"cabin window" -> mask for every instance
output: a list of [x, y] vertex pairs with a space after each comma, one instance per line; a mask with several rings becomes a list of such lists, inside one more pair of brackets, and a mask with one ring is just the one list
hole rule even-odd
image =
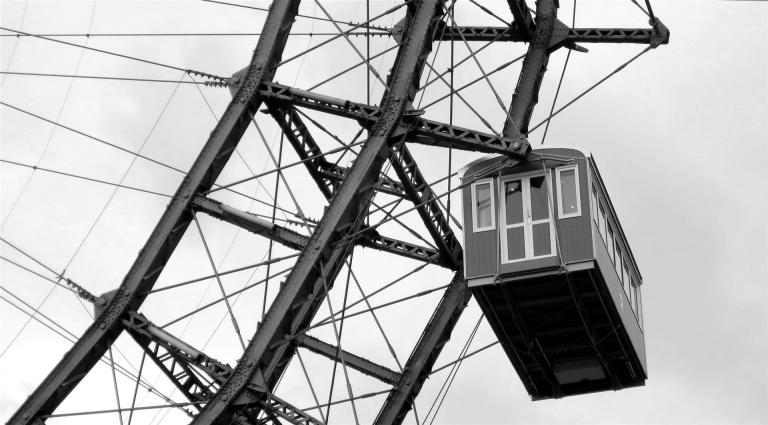
[[591, 191], [591, 202], [590, 206], [592, 217], [593, 218], [595, 223], [598, 223], [598, 216], [599, 218], [597, 206], [598, 205], [596, 189], [593, 187]]
[[495, 228], [495, 223], [494, 214], [495, 208], [492, 189], [493, 183], [491, 179], [488, 179], [476, 182], [472, 185], [473, 222], [475, 232], [491, 230]]
[[636, 292], [634, 287], [635, 286], [631, 284], [629, 268], [625, 260], [624, 267], [624, 273], [626, 274], [628, 283], [627, 284], [628, 291], [630, 295], [630, 299], [632, 307], [635, 312], [637, 311], [636, 298]]
[[610, 225], [609, 223], [607, 226], [607, 232], [608, 236], [607, 245], [609, 256], [614, 264], [616, 264], [615, 254], [614, 247], [615, 247], [614, 234], [613, 230]]
[[577, 166], [572, 166], [557, 168], [557, 190], [559, 210], [558, 213], [559, 218], [564, 218], [577, 217], [581, 215], [581, 206], [578, 170]]
[[616, 261], [615, 265], [618, 276], [621, 282], [624, 286], [625, 291], [628, 291], [628, 286], [629, 286], [628, 282], [627, 277], [624, 272], [622, 265], [622, 261], [623, 261], [620, 248], [617, 243], [616, 250]]
[[636, 281], [635, 281], [633, 286], [634, 286], [636, 293], [636, 300], [637, 306], [636, 311], [638, 316], [638, 320], [640, 324], [640, 328], [643, 329], [643, 321], [642, 304], [641, 289], [639, 285], [638, 286]]
[[599, 208], [599, 222], [598, 224], [600, 233], [605, 244], [606, 243], [607, 243], [606, 220], [604, 207], [600, 203]]
[[506, 263], [554, 255], [554, 227], [552, 223], [551, 209], [550, 184], [545, 175], [535, 175], [533, 176], [507, 180], [502, 180], [502, 224], [501, 235], [503, 256], [502, 261]]

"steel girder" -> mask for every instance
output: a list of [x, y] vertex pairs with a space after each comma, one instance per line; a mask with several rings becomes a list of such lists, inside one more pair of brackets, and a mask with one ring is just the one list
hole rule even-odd
[[[203, 196], [197, 195], [193, 201], [192, 207], [197, 211], [203, 212], [211, 216], [238, 226], [253, 233], [263, 236], [290, 248], [302, 251], [308, 243], [310, 238], [292, 230], [262, 219], [250, 213], [238, 210], [220, 202]], [[360, 233], [354, 242], [359, 245], [417, 260], [434, 263], [448, 267], [448, 265], [441, 262], [438, 251], [431, 248], [384, 236], [373, 230]]]
[[[524, 159], [530, 147], [524, 137], [517, 135], [510, 137], [498, 136], [460, 127], [425, 119], [418, 117], [418, 111], [407, 109], [398, 130], [398, 137], [403, 132], [409, 132], [408, 140], [413, 142], [465, 150], [509, 155]], [[383, 116], [382, 108], [293, 88], [275, 83], [269, 83], [261, 85], [260, 92], [262, 98], [277, 102], [282, 102], [356, 120], [366, 127], [371, 129]]]
[[394, 385], [399, 381], [401, 374], [385, 367], [372, 362], [366, 359], [339, 349], [339, 348], [308, 335], [303, 335], [296, 338], [299, 345], [317, 354], [321, 355], [334, 361], [339, 362], [343, 359], [345, 365], [360, 372], [386, 383]]
[[390, 161], [408, 196], [415, 205], [421, 218], [440, 250], [444, 261], [448, 261], [458, 270], [428, 323], [406, 364], [402, 375], [389, 394], [377, 416], [375, 424], [400, 424], [410, 410], [444, 345], [450, 336], [471, 295], [466, 284], [463, 273], [463, 253], [462, 248], [441, 208], [433, 191], [421, 173], [405, 142], [399, 142], [394, 145], [394, 155], [390, 156]]
[[208, 139], [201, 152], [169, 203], [166, 210], [109, 304], [57, 365], [10, 419], [9, 424], [29, 424], [39, 422], [43, 416], [50, 414], [98, 361], [123, 330], [122, 318], [128, 312], [137, 309], [143, 302], [191, 221], [193, 216], [188, 207], [195, 193], [210, 189], [249, 124], [250, 112], [258, 109], [260, 102], [257, 89], [263, 82], [271, 80], [274, 73], [274, 66], [279, 60], [299, 4], [299, 0], [285, 0], [272, 3], [263, 30], [253, 55], [244, 84], [230, 103]]
[[534, 22], [526, 4], [525, 0], [507, 0], [514, 19], [514, 23], [529, 37], [533, 32]]
[[538, 0], [536, 10], [536, 26], [526, 55], [524, 59], [519, 79], [514, 93], [513, 98], [503, 130], [503, 136], [512, 137], [527, 133], [528, 127], [533, 110], [538, 100], [538, 93], [549, 59], [549, 49], [555, 27], [557, 7], [556, 0]]
[[303, 331], [309, 324], [334, 281], [351, 248], [352, 241], [349, 235], [359, 230], [368, 209], [381, 168], [391, 151], [387, 143], [398, 128], [407, 102], [407, 96], [412, 89], [417, 63], [431, 45], [430, 28], [441, 12], [437, 0], [423, 0], [409, 3], [414, 9], [412, 19], [408, 19], [406, 41], [400, 46], [388, 84], [389, 89], [382, 100], [382, 117], [372, 128], [368, 139], [332, 200], [324, 216], [313, 233], [307, 246], [301, 254], [231, 376], [195, 419], [193, 424], [229, 423], [247, 409], [249, 418], [258, 415], [259, 407], [240, 397], [247, 384], [252, 383], [264, 386], [266, 396], [286, 367], [296, 348], [296, 343], [292, 338]]
[[421, 173], [415, 161], [403, 141], [394, 146], [394, 154], [390, 158], [390, 162], [403, 185], [408, 198], [417, 206], [417, 211], [437, 246], [443, 262], [453, 269], [459, 268], [463, 260], [462, 248], [439, 204], [435, 194]]
[[[326, 199], [330, 199], [338, 188], [346, 175], [348, 168], [336, 165], [321, 156], [322, 152], [295, 108], [291, 106], [281, 107], [273, 103], [267, 102], [270, 113], [281, 128], [301, 159], [306, 161], [305, 165]], [[377, 182], [376, 191], [400, 197], [404, 196], [402, 186], [397, 182], [382, 175]]]
[[[139, 313], [132, 312], [123, 320], [126, 330], [142, 348], [148, 357], [154, 362], [185, 397], [190, 401], [205, 403], [232, 374], [232, 367], [217, 361], [153, 324]], [[281, 417], [293, 424], [302, 425], [308, 424], [323, 425], [320, 421], [300, 409], [272, 394], [265, 400], [259, 400], [257, 396], [258, 388], [249, 387], [246, 392], [253, 402], [259, 403], [271, 418]], [[357, 357], [348, 353], [349, 356]]]
[[[573, 43], [603, 43], [668, 44], [668, 39], [666, 28], [656, 23], [653, 28], [568, 28], [562, 22], [558, 21], [555, 36], [549, 46], [550, 50], [565, 45]], [[440, 32], [440, 39], [445, 41], [458, 40], [492, 42], [490, 41], [511, 42], [527, 42], [531, 40], [531, 36], [514, 24], [507, 27], [464, 26], [458, 27], [446, 26], [445, 30]]]

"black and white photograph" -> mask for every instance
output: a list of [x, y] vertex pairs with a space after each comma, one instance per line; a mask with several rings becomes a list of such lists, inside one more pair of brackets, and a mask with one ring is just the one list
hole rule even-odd
[[182, 425], [768, 424], [768, 0], [0, 0], [0, 423], [11, 425]]

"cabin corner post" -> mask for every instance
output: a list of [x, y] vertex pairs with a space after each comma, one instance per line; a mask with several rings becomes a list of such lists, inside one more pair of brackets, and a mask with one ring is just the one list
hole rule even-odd
[[194, 425], [226, 423], [237, 420], [244, 414], [251, 418], [257, 417], [261, 409], [258, 404], [241, 396], [248, 387], [258, 388], [257, 397], [268, 398], [297, 348], [295, 338], [305, 332], [349, 254], [368, 211], [383, 164], [392, 153], [390, 143], [393, 133], [400, 128], [403, 114], [406, 109], [414, 78], [418, 78], [418, 63], [432, 42], [430, 30], [437, 14], [443, 13], [440, 0], [415, 0], [410, 2], [407, 31], [400, 45], [388, 82], [389, 88], [380, 101], [382, 116], [371, 129], [367, 140], [291, 271], [230, 377], [194, 421]]
[[549, 58], [549, 51], [557, 16], [557, 5], [556, 0], [536, 0], [536, 10], [535, 29], [524, 60], [519, 78], [503, 129], [503, 136], [512, 139], [527, 133], [533, 109], [538, 101], [538, 94], [547, 66]]

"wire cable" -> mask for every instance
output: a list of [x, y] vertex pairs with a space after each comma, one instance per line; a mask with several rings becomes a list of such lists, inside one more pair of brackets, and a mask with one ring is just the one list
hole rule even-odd
[[[146, 82], [169, 83], [179, 84], [178, 80], [138, 78], [128, 77], [107, 76], [85, 75], [66, 74], [48, 73], [17, 72], [5, 71], [0, 71], [0, 74], [5, 75], [33, 76], [40, 77], [57, 77], [72, 78], [89, 79], [108, 80], [125, 81]], [[184, 81], [180, 84], [188, 84], [209, 85], [211, 83], [191, 81]]]
[[98, 183], [141, 192], [155, 195], [163, 197], [171, 198], [172, 195], [162, 193], [150, 190], [122, 184], [107, 181], [95, 178], [88, 177], [65, 172], [32, 165], [4, 159], [0, 158], [0, 163], [6, 163], [14, 165], [43, 171], [51, 173]]
[[35, 34], [27, 33], [22, 31], [0, 26], [0, 30], [7, 31], [22, 35], [38, 38], [49, 41], [93, 51], [126, 59], [170, 69], [205, 77], [224, 83], [228, 82], [228, 78], [223, 77], [208, 73], [187, 68], [183, 68], [176, 66], [120, 53], [105, 50], [69, 42]]
[[649, 46], [618, 67], [613, 71], [588, 88], [580, 94], [543, 120], [529, 130], [526, 134], [530, 134], [542, 125], [546, 123], [565, 109], [590, 92], [601, 84], [633, 62], [641, 56], [653, 48]]
[[[570, 56], [571, 58], [572, 49], [568, 49], [563, 68], [561, 73], [559, 79], [556, 91], [554, 96], [549, 114], [552, 115], [561, 89], [564, 78], [569, 62]], [[547, 121], [541, 141], [539, 145], [544, 145], [548, 131], [551, 121]], [[576, 10], [577, 0], [574, 0], [573, 5], [573, 9], [572, 22], [571, 27], [575, 27], [576, 14]]]
[[[4, 227], [13, 214], [18, 203], [22, 199], [32, 180], [35, 174], [35, 169], [28, 175], [20, 193], [14, 200], [7, 215], [3, 219], [0, 228]], [[70, 79], [62, 101], [58, 109], [54, 122], [58, 122], [68, 102], [74, 83], [75, 79]], [[46, 156], [57, 127], [54, 125], [50, 130], [42, 152], [38, 157], [35, 165], [39, 166]], [[80, 50], [74, 70], [75, 74], [79, 71], [84, 56], [85, 50]], [[88, 32], [92, 29], [94, 20], [95, 2], [94, 0], [90, 12]], [[87, 39], [86, 44], [89, 43]]]
[[[371, 29], [383, 31], [390, 31], [386, 28], [373, 25], [358, 24], [351, 22], [338, 21], [332, 19], [298, 13], [296, 16], [302, 18], [322, 21], [329, 22], [351, 26], [361, 27], [364, 26]], [[231, 6], [256, 10], [268, 12], [270, 9], [261, 7], [245, 5], [215, 0], [201, 0], [204, 2], [214, 3], [218, 4]]]
[[[5, 67], [7, 69], [11, 69], [12, 64], [15, 56], [16, 49], [21, 40], [17, 38], [14, 43], [10, 53], [8, 62]], [[27, 9], [29, 4], [29, 0], [26, 0], [24, 4], [24, 8], [23, 8], [19, 25], [19, 28], [23, 28], [26, 16]], [[0, 77], [0, 88], [5, 80], [5, 76]]]
[[[262, 32], [204, 32], [200, 33], [40, 33], [32, 35], [20, 34], [0, 34], [0, 38], [5, 37], [14, 37], [18, 39], [37, 36], [54, 37], [85, 37], [89, 38], [96, 37], [204, 37], [221, 36], [225, 37], [244, 36], [261, 36]], [[335, 32], [291, 32], [288, 36], [333, 36], [339, 34]], [[384, 28], [381, 28], [374, 32], [369, 32], [373, 36], [387, 36], [391, 35], [391, 31]], [[367, 36], [366, 32], [354, 32], [347, 34], [354, 36]]]

